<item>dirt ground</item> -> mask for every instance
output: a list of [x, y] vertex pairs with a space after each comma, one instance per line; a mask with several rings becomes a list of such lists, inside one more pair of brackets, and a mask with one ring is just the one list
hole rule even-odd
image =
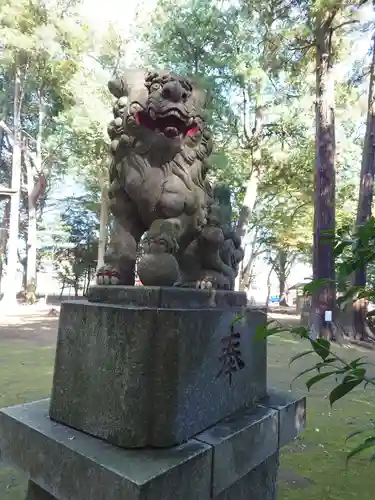
[[[38, 346], [50, 346], [56, 342], [57, 329], [58, 325], [60, 307], [49, 305], [37, 306], [20, 305], [14, 310], [8, 313], [0, 312], [0, 342], [13, 343], [21, 343]], [[270, 313], [267, 318], [273, 318], [281, 323], [285, 322], [292, 326], [296, 326], [299, 322], [299, 317], [293, 317], [275, 313]]]
[[[56, 339], [59, 316], [60, 307], [53, 305], [33, 306], [21, 305], [9, 313], [0, 312], [0, 341], [11, 342], [20, 342], [33, 345], [48, 346], [55, 343]], [[275, 313], [268, 313], [268, 319], [272, 318], [281, 323], [286, 323], [290, 326], [297, 326], [299, 323], [299, 317]]]
[[19, 343], [44, 346], [49, 346], [55, 343], [56, 339], [59, 313], [59, 307], [43, 306], [28, 306], [24, 305], [19, 307], [11, 312], [7, 313], [2, 312], [0, 316], [0, 342], [14, 343]]

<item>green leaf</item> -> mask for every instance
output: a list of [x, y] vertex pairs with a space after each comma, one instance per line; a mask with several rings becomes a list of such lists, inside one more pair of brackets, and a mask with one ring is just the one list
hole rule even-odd
[[309, 333], [307, 328], [305, 327], [300, 326], [296, 327], [292, 327], [294, 328], [290, 329], [290, 333], [297, 335], [303, 338], [307, 338], [309, 337]]
[[330, 352], [330, 343], [328, 340], [324, 339], [318, 339], [316, 340], [310, 340], [312, 346], [317, 355], [323, 359], [324, 360], [329, 356]]
[[347, 241], [342, 241], [338, 243], [336, 247], [334, 249], [334, 256], [337, 257], [341, 255], [347, 246], [351, 245], [352, 243], [351, 241], [345, 240]]
[[365, 432], [364, 430], [359, 430], [355, 431], [351, 433], [346, 437], [345, 442], [352, 438]]
[[356, 387], [362, 383], [361, 379], [358, 380], [344, 381], [339, 385], [333, 389], [329, 396], [329, 400], [332, 407], [333, 403], [340, 399], [344, 396], [350, 392]]
[[289, 366], [295, 361], [307, 355], [314, 353], [314, 350], [307, 350], [309, 351], [304, 351], [294, 356], [290, 359]]
[[358, 294], [361, 289], [362, 291], [362, 287], [355, 286], [351, 286], [345, 293], [345, 294], [337, 298], [337, 304], [340, 306], [344, 306], [351, 302], [352, 302], [356, 299], [354, 299]]
[[313, 377], [306, 382], [306, 385], [308, 389], [309, 391], [311, 387], [320, 381], [333, 375], [340, 373], [340, 371], [338, 370], [337, 370], [329, 372], [321, 373]]
[[230, 323], [230, 328], [234, 327], [234, 326], [244, 318], [244, 315], [243, 314], [239, 314], [234, 317]]
[[350, 452], [348, 453], [347, 458], [347, 462], [353, 457], [366, 450], [370, 448], [375, 447], [375, 437], [369, 437], [362, 443], [355, 448]]
[[257, 340], [262, 340], [272, 335], [283, 332], [285, 330], [284, 329], [278, 326], [274, 327], [270, 327], [270, 325], [274, 322], [269, 322], [263, 325], [258, 325], [256, 329], [256, 333], [255, 338]]
[[359, 366], [366, 364], [368, 363], [360, 363], [358, 362], [365, 358], [364, 357], [364, 356], [357, 358], [349, 363], [349, 365], [353, 367], [353, 368]]
[[353, 432], [348, 435], [345, 441], [349, 440], [358, 435], [362, 434], [366, 432], [373, 432], [374, 430], [375, 424], [372, 424], [371, 427], [370, 427], [363, 429], [357, 430]]
[[296, 380], [303, 376], [304, 375], [308, 373], [317, 369], [316, 366], [316, 365], [304, 370], [294, 377], [290, 385], [292, 386]]
[[315, 292], [324, 287], [333, 283], [334, 283], [334, 280], [330, 279], [320, 279], [318, 280], [314, 280], [311, 282], [305, 285], [303, 291], [304, 295], [311, 295]]
[[356, 369], [351, 369], [346, 377], [344, 378], [344, 382], [347, 382], [360, 379], [362, 381], [366, 373], [366, 370], [363, 368], [354, 368]]

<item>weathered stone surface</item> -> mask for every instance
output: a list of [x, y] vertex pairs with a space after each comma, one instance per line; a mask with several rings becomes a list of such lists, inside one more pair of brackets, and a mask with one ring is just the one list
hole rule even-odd
[[232, 486], [215, 497], [215, 500], [276, 500], [277, 474], [279, 466], [279, 453], [277, 452], [271, 456], [246, 475], [241, 479], [232, 485]]
[[13, 407], [0, 411], [0, 449], [4, 458], [30, 474], [32, 494], [44, 494], [44, 490], [51, 496], [31, 497], [26, 500], [117, 500], [208, 500], [275, 500], [279, 450], [279, 417], [295, 405], [296, 400], [289, 396], [289, 403], [283, 397], [273, 393], [270, 399], [279, 410], [259, 405], [235, 414], [183, 444], [169, 449], [154, 449], [128, 450], [120, 448], [68, 427], [54, 422], [48, 418], [48, 400]]
[[161, 449], [127, 450], [116, 447], [88, 435], [52, 421], [48, 417], [48, 400], [17, 406], [0, 411], [0, 448], [5, 459], [29, 473], [30, 479], [59, 500], [206, 500], [210, 498], [212, 450], [209, 446], [195, 439], [169, 450]]
[[[266, 341], [255, 340], [256, 327], [266, 319], [262, 312], [234, 307], [190, 309], [191, 299], [187, 299], [189, 309], [146, 308], [73, 301], [64, 303], [61, 310], [50, 415], [55, 420], [123, 447], [172, 446], [189, 438], [256, 400], [266, 396]], [[220, 358], [224, 344], [222, 338], [228, 335], [231, 322], [238, 314], [244, 317], [235, 327], [241, 334], [241, 354], [246, 367], [233, 374], [232, 386], [226, 376], [217, 377], [222, 365]], [[190, 297], [191, 291], [184, 291], [186, 298]], [[172, 299], [165, 295], [168, 304]]]
[[28, 484], [28, 487], [26, 495], [26, 500], [56, 500], [56, 497], [55, 497], [51, 495], [46, 491], [30, 480]]
[[61, 307], [50, 414], [53, 419], [109, 441], [115, 444], [133, 446], [146, 446], [148, 440], [147, 429], [149, 424], [151, 391], [150, 383], [152, 355], [152, 339], [156, 312], [150, 309], [140, 308], [128, 308], [91, 304], [86, 301], [64, 303]]
[[245, 293], [222, 290], [215, 290], [211, 291], [186, 288], [170, 287], [123, 286], [115, 285], [110, 286], [102, 285], [97, 285], [90, 287], [88, 294], [88, 300], [92, 302], [98, 302], [131, 306], [147, 307], [195, 309], [204, 308], [214, 308], [239, 307], [246, 306], [247, 300]]
[[306, 422], [306, 397], [297, 397], [292, 394], [283, 393], [269, 388], [268, 395], [261, 403], [261, 405], [278, 410], [279, 414], [279, 447], [282, 447], [300, 434], [304, 429]]
[[160, 303], [160, 287], [129, 286], [109, 285], [96, 285], [89, 288], [87, 297], [89, 301], [96, 302], [131, 306], [146, 307], [158, 307]]
[[272, 455], [278, 451], [278, 411], [266, 408], [257, 407], [240, 412], [214, 426], [195, 438], [214, 447], [213, 464], [213, 480], [212, 489], [214, 497], [231, 486], [242, 478]]

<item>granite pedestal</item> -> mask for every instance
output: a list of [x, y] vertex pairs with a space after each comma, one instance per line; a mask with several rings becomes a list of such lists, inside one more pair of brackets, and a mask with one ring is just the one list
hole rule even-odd
[[302, 432], [305, 420], [305, 400], [278, 395], [279, 400], [274, 408], [271, 398], [250, 409], [240, 411], [182, 444], [168, 449], [145, 448], [136, 450], [122, 449], [107, 442], [53, 421], [49, 417], [49, 400], [11, 407], [0, 411], [0, 447], [3, 459], [27, 472], [30, 479], [26, 500], [250, 500], [275, 500], [279, 444]]
[[[90, 290], [89, 300], [64, 302], [61, 308], [50, 415], [52, 419], [122, 447], [173, 446], [186, 440], [240, 409], [266, 396], [266, 341], [255, 340], [256, 327], [265, 321], [265, 312], [246, 307], [246, 296], [240, 293], [219, 291], [212, 293], [196, 290], [173, 288], [98, 286]], [[244, 366], [233, 374], [231, 385], [225, 373], [219, 376], [225, 362], [222, 358], [231, 323], [237, 317], [241, 317], [234, 327], [240, 335], [240, 352]]]
[[302, 432], [305, 420], [305, 400], [266, 389], [266, 341], [255, 339], [256, 327], [266, 321], [266, 312], [247, 308], [245, 295], [232, 292], [213, 292], [168, 288], [99, 286], [91, 289], [88, 300], [65, 302], [61, 308], [52, 395], [50, 399], [0, 410], [0, 453], [2, 458], [26, 472], [29, 477], [27, 500], [274, 500], [280, 447]]

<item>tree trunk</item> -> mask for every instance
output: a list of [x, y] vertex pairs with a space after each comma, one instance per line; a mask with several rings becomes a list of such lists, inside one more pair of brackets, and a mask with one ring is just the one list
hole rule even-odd
[[312, 299], [312, 316], [313, 336], [330, 337], [330, 325], [325, 322], [325, 311], [331, 311], [334, 318], [336, 301], [334, 257], [333, 251], [334, 245], [335, 221], [335, 134], [334, 111], [334, 81], [332, 71], [331, 29], [332, 15], [329, 21], [323, 21], [318, 12], [315, 31], [316, 43], [316, 147], [315, 170], [315, 204], [314, 227], [314, 244], [313, 248], [314, 256], [314, 280], [323, 280], [322, 284], [314, 293]]
[[[8, 240], [8, 229], [9, 223], [10, 205], [10, 201], [6, 198], [3, 216], [0, 225], [0, 293], [1, 291], [1, 283], [4, 266], [5, 252]], [[2, 159], [3, 147], [4, 149], [5, 135], [6, 133], [4, 128], [0, 126], [0, 169], [6, 169], [7, 165], [6, 161]], [[6, 92], [3, 106], [1, 119], [5, 122], [8, 118], [9, 106], [9, 97], [8, 92]], [[6, 79], [4, 82], [4, 87], [8, 89]], [[10, 184], [3, 184], [7, 187]]]
[[285, 294], [287, 274], [287, 253], [284, 249], [280, 249], [278, 253], [278, 269], [279, 289], [279, 293], [280, 305], [286, 305], [286, 299]]
[[239, 276], [239, 290], [243, 291], [248, 288], [253, 281], [253, 272], [256, 259], [259, 254], [259, 248], [257, 248], [258, 227], [252, 233], [250, 237], [250, 241], [245, 243], [244, 246], [245, 255], [240, 267]]
[[[263, 129], [264, 115], [264, 107], [262, 104], [262, 100], [265, 84], [264, 77], [257, 82], [257, 91], [255, 99], [255, 113], [254, 126], [250, 135], [247, 129], [248, 111], [248, 98], [245, 87], [243, 89], [243, 108], [244, 134], [247, 141], [250, 152], [251, 171], [249, 179], [246, 184], [244, 201], [240, 211], [237, 225], [236, 232], [243, 241], [246, 234], [248, 223], [256, 202], [260, 178], [259, 166], [261, 158], [260, 157], [259, 143]], [[237, 276], [235, 284], [235, 290], [240, 290], [240, 285], [241, 265], [240, 270]]]
[[243, 204], [241, 208], [237, 225], [237, 233], [242, 239], [245, 235], [248, 222], [256, 201], [259, 183], [259, 169], [260, 159], [259, 143], [263, 129], [264, 115], [264, 108], [262, 101], [265, 83], [264, 78], [261, 78], [257, 84], [257, 92], [255, 98], [255, 112], [254, 125], [250, 134], [247, 129], [248, 111], [248, 98], [245, 87], [243, 90], [243, 104], [244, 110], [243, 114], [244, 128], [244, 134], [247, 141], [250, 152], [250, 168], [251, 170], [249, 179], [246, 184], [246, 190]]
[[[6, 92], [3, 106], [1, 119], [5, 122], [6, 122], [8, 118], [9, 108], [9, 101], [10, 101], [9, 97], [8, 92]], [[1, 128], [0, 126], [0, 163], [1, 161], [2, 156], [2, 152], [4, 145], [5, 133], [6, 133], [2, 126]], [[6, 84], [6, 82], [5, 81], [4, 84], [4, 88]]]
[[39, 105], [38, 129], [36, 141], [36, 147], [35, 164], [33, 169], [31, 161], [27, 161], [27, 177], [28, 199], [28, 222], [27, 245], [27, 259], [26, 282], [26, 294], [28, 302], [33, 303], [36, 301], [36, 284], [37, 262], [37, 218], [36, 214], [37, 196], [35, 193], [35, 174], [41, 176], [42, 160], [42, 140], [44, 115], [43, 96], [40, 94]]
[[243, 239], [246, 233], [246, 229], [251, 215], [254, 208], [258, 192], [259, 178], [258, 172], [256, 172], [254, 166], [252, 168], [252, 172], [249, 179], [246, 184], [244, 200], [240, 210], [237, 226], [237, 234]]
[[[370, 77], [368, 99], [368, 109], [366, 129], [362, 158], [360, 178], [359, 195], [356, 224], [358, 228], [371, 218], [372, 212], [373, 190], [375, 171], [375, 34], [373, 37], [372, 60], [370, 72]], [[365, 299], [358, 299], [354, 305], [353, 312], [353, 326], [356, 337], [362, 340], [366, 337], [366, 327], [365, 320], [367, 312], [367, 303]], [[366, 287], [366, 266], [362, 265], [355, 271], [354, 284], [361, 287]]]
[[105, 249], [106, 245], [107, 237], [108, 210], [108, 188], [106, 180], [102, 180], [101, 191], [100, 223], [99, 234], [98, 248], [97, 269], [104, 266]]
[[271, 291], [271, 279], [272, 273], [274, 270], [274, 265], [272, 265], [269, 271], [267, 278], [267, 294], [266, 303], [266, 307], [268, 310]]
[[6, 199], [5, 204], [4, 212], [0, 226], [0, 290], [1, 292], [2, 271], [3, 273], [5, 255], [5, 251], [8, 239], [9, 216], [10, 214], [10, 201]]
[[6, 277], [6, 283], [4, 286], [4, 295], [0, 305], [6, 309], [17, 304], [17, 294], [18, 290], [17, 285], [18, 241], [19, 233], [19, 216], [20, 194], [21, 166], [21, 113], [22, 99], [21, 76], [21, 68], [16, 64], [14, 78], [14, 93], [13, 116], [13, 143], [12, 166], [12, 181], [11, 186], [15, 193], [11, 195], [10, 208], [8, 246], [7, 272]]

